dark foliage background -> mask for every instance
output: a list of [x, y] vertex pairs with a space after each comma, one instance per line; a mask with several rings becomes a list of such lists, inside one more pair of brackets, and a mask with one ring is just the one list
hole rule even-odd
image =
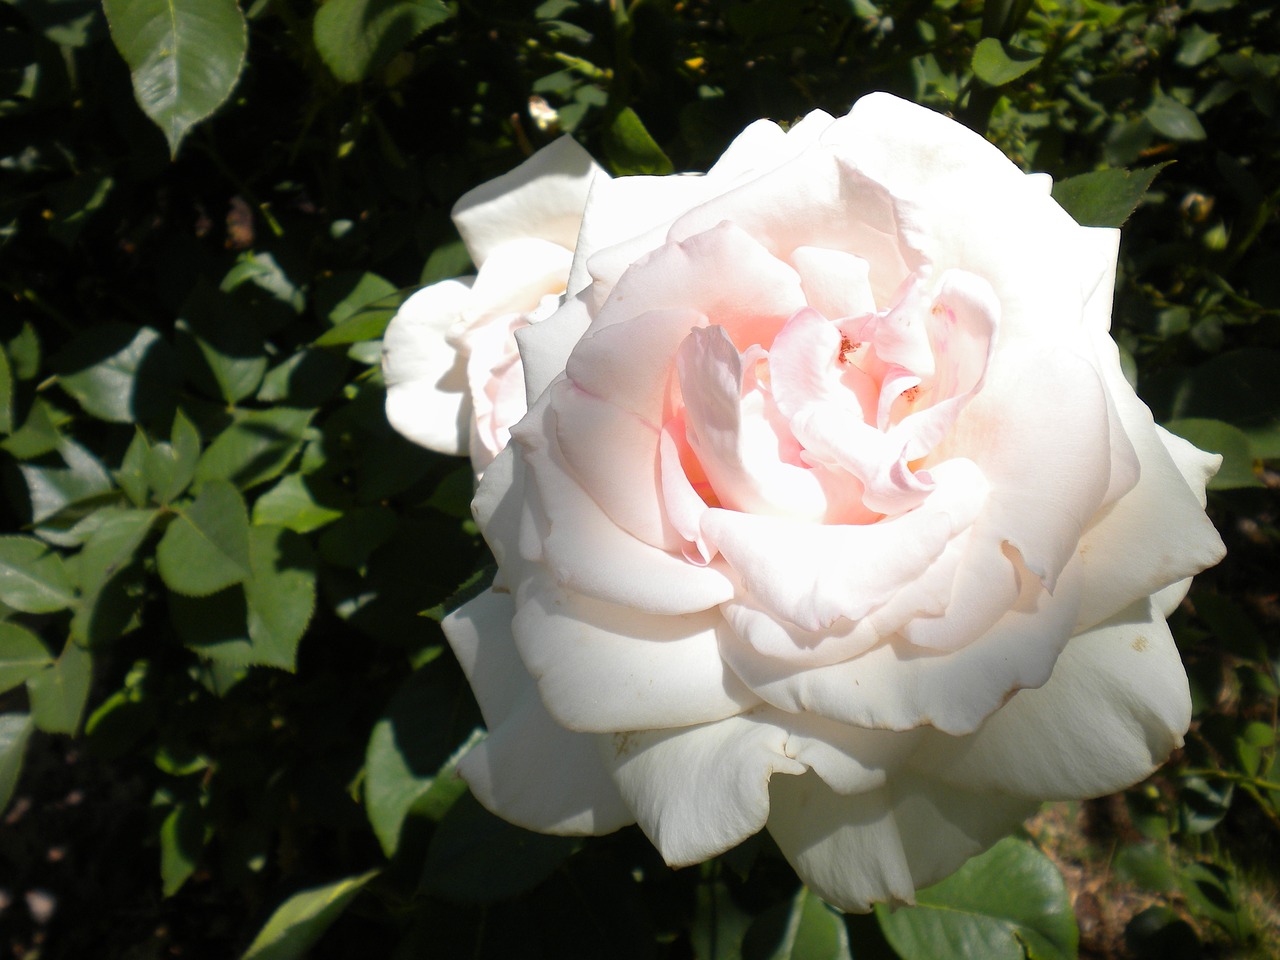
[[[1010, 957], [1270, 957], [1280, 952], [1280, 763], [1277, 759], [1277, 475], [1267, 466], [1280, 456], [1280, 10], [1271, 0], [881, 0], [327, 0], [3, 0], [0, 6], [0, 512], [0, 733], [0, 942], [13, 958], [568, 957], [987, 957], [974, 932], [997, 930]], [[488, 556], [469, 518], [470, 467], [403, 442], [383, 421], [378, 339], [397, 305], [416, 287], [469, 269], [448, 213], [458, 195], [568, 131], [618, 174], [705, 169], [750, 120], [792, 120], [819, 106], [837, 114], [875, 88], [919, 100], [984, 132], [1020, 164], [1062, 180], [1055, 194], [1083, 223], [1126, 224], [1114, 325], [1139, 389], [1163, 424], [1226, 457], [1209, 506], [1232, 552], [1223, 566], [1201, 577], [1173, 625], [1192, 678], [1196, 715], [1186, 748], [1156, 777], [1115, 798], [1046, 808], [1025, 835], [966, 869], [959, 886], [983, 891], [960, 940], [929, 940], [958, 889], [941, 887], [931, 907], [844, 919], [807, 894], [765, 838], [699, 868], [669, 871], [635, 828], [587, 842], [527, 835], [481, 811], [450, 772], [480, 717], [436, 622]], [[171, 104], [130, 81], [167, 57], [208, 68]], [[166, 10], [180, 15], [159, 38], [143, 27]]]

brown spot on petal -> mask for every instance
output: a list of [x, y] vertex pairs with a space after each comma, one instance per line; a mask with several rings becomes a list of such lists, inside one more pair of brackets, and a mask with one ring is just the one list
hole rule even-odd
[[1143, 636], [1138, 636], [1131, 644], [1133, 650], [1139, 653], [1144, 652], [1150, 645], [1149, 640]]
[[614, 734], [613, 741], [614, 741], [615, 759], [621, 760], [627, 756], [632, 750], [632, 741], [633, 737], [631, 732], [623, 732]]

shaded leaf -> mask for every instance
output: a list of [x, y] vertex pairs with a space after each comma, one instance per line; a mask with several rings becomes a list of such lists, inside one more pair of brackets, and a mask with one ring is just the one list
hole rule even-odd
[[1055, 183], [1051, 195], [1076, 221], [1085, 226], [1106, 227], [1121, 227], [1139, 204], [1157, 175], [1168, 163], [1163, 163], [1133, 171], [1116, 168], [1086, 173]]
[[1238, 428], [1218, 420], [1190, 418], [1170, 421], [1164, 425], [1167, 429], [1189, 441], [1203, 450], [1224, 456], [1219, 472], [1208, 482], [1209, 489], [1227, 489], [1264, 486], [1254, 469], [1254, 456], [1248, 436]]
[[242, 960], [299, 960], [341, 914], [364, 886], [378, 874], [378, 869], [296, 894], [284, 902], [273, 914], [243, 956]]
[[305, 477], [300, 474], [289, 474], [284, 477], [271, 489], [258, 498], [253, 507], [253, 523], [258, 524], [276, 524], [300, 533], [307, 533], [320, 528], [340, 518], [344, 512], [319, 504], [312, 494]]
[[1157, 92], [1151, 104], [1144, 114], [1147, 120], [1157, 131], [1171, 139], [1185, 141], [1205, 140], [1206, 133], [1195, 112], [1177, 100], [1161, 92]]
[[803, 886], [791, 900], [778, 904], [761, 914], [752, 924], [743, 942], [743, 960], [852, 960], [848, 931], [842, 915]]
[[74, 735], [77, 731], [88, 697], [92, 676], [92, 654], [72, 640], [68, 640], [61, 655], [49, 668], [32, 676], [27, 682], [33, 720], [38, 728], [46, 732]]
[[250, 574], [249, 543], [249, 525], [246, 505], [238, 492], [228, 481], [210, 480], [202, 485], [196, 498], [191, 504], [177, 510], [178, 516], [169, 526], [157, 547], [156, 554], [158, 570], [166, 586], [177, 592], [193, 596], [206, 596], [244, 580]]
[[137, 550], [146, 538], [158, 514], [153, 510], [100, 510], [100, 522], [76, 558], [76, 575], [82, 594], [70, 627], [72, 636], [79, 642], [90, 646], [113, 639], [125, 630], [137, 606], [137, 599], [131, 596], [133, 566]]
[[150, 446], [145, 458], [145, 478], [158, 503], [167, 504], [184, 492], [194, 477], [200, 453], [201, 438], [197, 429], [179, 408], [175, 414], [169, 443], [160, 442]]
[[0, 813], [6, 809], [15, 789], [20, 776], [27, 743], [35, 724], [29, 715], [17, 713], [0, 714]]
[[985, 37], [976, 45], [971, 64], [974, 74], [982, 81], [992, 87], [998, 87], [1008, 83], [1026, 74], [1040, 64], [1043, 58], [1020, 51], [1008, 51], [1002, 42], [994, 37]]
[[315, 607], [316, 593], [315, 561], [309, 543], [293, 531], [273, 526], [253, 526], [249, 532], [249, 558], [251, 575], [245, 585], [248, 614], [247, 627], [253, 650], [252, 663], [274, 666], [292, 671], [295, 666], [297, 645], [305, 632]]
[[666, 175], [675, 172], [672, 163], [649, 133], [634, 110], [628, 107], [619, 111], [605, 131], [604, 140], [605, 153], [615, 174], [620, 176], [637, 175]]
[[412, 39], [427, 29], [448, 19], [453, 11], [440, 0], [328, 0], [315, 15], [313, 34], [316, 50], [337, 79], [346, 83], [358, 82], [374, 70], [384, 65]]
[[34, 633], [14, 623], [0, 621], [0, 693], [11, 689], [52, 664], [53, 660], [44, 644]]
[[280, 407], [264, 411], [237, 411], [233, 423], [214, 439], [205, 450], [197, 465], [196, 476], [200, 480], [225, 479], [244, 489], [277, 477], [299, 451], [314, 410]]
[[28, 613], [48, 613], [67, 608], [75, 602], [74, 589], [60, 555], [36, 538], [19, 536], [0, 536], [0, 600], [18, 610]]
[[247, 26], [235, 0], [102, 0], [113, 42], [130, 68], [136, 100], [144, 112], [161, 129], [174, 156], [190, 128], [212, 114], [230, 96], [243, 66], [248, 43]]
[[164, 896], [169, 897], [176, 893], [195, 870], [205, 843], [206, 829], [204, 812], [197, 803], [187, 802], [176, 805], [165, 818], [160, 827], [159, 836], [161, 860], [160, 869]]
[[1065, 883], [1053, 862], [1025, 841], [1007, 837], [987, 852], [971, 860], [945, 880], [918, 893], [916, 906], [891, 909], [879, 904], [875, 911], [886, 938], [904, 960], [935, 960], [941, 956], [961, 960], [1069, 960], [1076, 956], [1078, 933]]

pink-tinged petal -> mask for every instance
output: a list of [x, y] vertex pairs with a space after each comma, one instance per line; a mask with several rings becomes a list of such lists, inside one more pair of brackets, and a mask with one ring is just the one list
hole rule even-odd
[[696, 863], [728, 850], [762, 829], [769, 815], [769, 778], [775, 773], [800, 774], [806, 767], [786, 754], [787, 730], [749, 714], [711, 723], [672, 730], [623, 732], [601, 742], [601, 754], [635, 819], [669, 864], [677, 867]]
[[708, 506], [694, 486], [684, 467], [682, 449], [692, 459], [692, 452], [688, 450], [685, 427], [682, 419], [674, 419], [662, 427], [659, 455], [662, 498], [667, 519], [684, 543], [683, 554], [689, 562], [701, 565], [709, 564], [717, 551], [702, 534], [701, 523]]
[[468, 453], [471, 407], [467, 386], [465, 356], [445, 338], [459, 318], [470, 294], [472, 277], [441, 281], [417, 292], [404, 303], [386, 330], [383, 341], [382, 367], [387, 389], [386, 414], [393, 428], [413, 442], [441, 453], [457, 455]]
[[883, 788], [849, 797], [836, 792], [814, 775], [774, 778], [771, 787], [772, 810], [767, 828], [802, 880], [825, 900], [848, 912], [867, 912], [877, 902], [914, 903], [915, 891], [944, 877], [1007, 834], [1035, 810], [1037, 805], [998, 793], [964, 791], [917, 775], [898, 773]]
[[1130, 604], [1219, 562], [1226, 553], [1222, 541], [1203, 509], [1204, 485], [1213, 461], [1182, 440], [1165, 440], [1166, 434], [1153, 423], [1150, 412], [1124, 380], [1117, 360], [1104, 365], [1104, 374], [1118, 414], [1139, 461], [1141, 473], [1137, 485], [1099, 515], [1080, 539], [1079, 554], [1085, 577], [1085, 600], [1077, 626], [1079, 630], [1106, 620]]
[[608, 176], [572, 138], [565, 136], [537, 152], [514, 169], [475, 188], [462, 196], [452, 210], [453, 219], [475, 263], [481, 267], [497, 247], [514, 239], [534, 237], [573, 251], [590, 188], [594, 181], [608, 181]]
[[479, 269], [462, 313], [462, 322], [451, 332], [455, 339], [464, 338], [469, 328], [505, 314], [523, 314], [536, 310], [545, 296], [563, 294], [572, 251], [540, 239], [525, 238], [511, 241], [498, 246]]
[[592, 395], [566, 379], [551, 385], [548, 399], [554, 412], [556, 436], [562, 457], [577, 481], [616, 524], [640, 540], [666, 551], [680, 550], [684, 541], [676, 532], [666, 516], [659, 474], [659, 429], [605, 400]]
[[818, 479], [807, 468], [783, 461], [779, 455], [780, 439], [762, 409], [765, 399], [755, 391], [743, 398], [743, 359], [722, 326], [693, 330], [679, 349], [676, 363], [683, 396], [687, 440], [698, 459], [719, 504], [727, 508], [757, 514], [820, 520], [828, 510], [826, 496]]
[[[921, 275], [917, 274], [910, 279], [897, 302], [885, 313], [874, 317], [864, 326], [861, 339], [871, 342], [877, 357], [891, 368], [923, 378], [930, 378], [934, 373], [935, 356], [930, 339], [930, 303], [925, 281]], [[882, 430], [887, 424], [882, 416], [880, 424]]]
[[708, 609], [732, 597], [732, 584], [716, 565], [696, 566], [679, 556], [642, 542], [615, 524], [576, 480], [564, 461], [555, 438], [554, 413], [545, 395], [513, 431], [513, 438], [520, 446], [535, 488], [523, 496], [535, 495], [546, 519], [540, 545], [545, 562], [557, 581], [568, 589], [609, 602], [653, 613], [684, 614]]
[[588, 328], [592, 318], [586, 305], [580, 298], [569, 298], [553, 313], [543, 321], [521, 329], [515, 333], [525, 377], [527, 403], [530, 407], [553, 381], [564, 372], [572, 351]]
[[840, 362], [842, 347], [842, 335], [836, 326], [814, 309], [806, 308], [796, 312], [778, 333], [769, 352], [770, 391], [783, 417], [793, 418], [814, 404], [833, 404], [861, 421], [875, 410], [877, 388], [875, 383], [856, 366]]
[[869, 278], [870, 264], [863, 258], [841, 250], [801, 246], [791, 253], [791, 262], [801, 277], [802, 288], [808, 304], [824, 316], [832, 319], [874, 313], [877, 309]]
[[466, 337], [469, 354], [467, 361], [467, 376], [473, 411], [471, 451], [473, 467], [479, 475], [507, 444], [510, 436], [510, 429], [527, 411], [523, 373], [516, 347], [515, 331], [529, 325], [524, 314], [510, 314], [470, 329]]
[[1044, 685], [1070, 636], [1079, 604], [1079, 583], [1072, 566], [1061, 575], [1056, 593], [1050, 596], [1033, 577], [1028, 577], [1018, 604], [980, 637], [960, 649], [938, 655], [893, 638], [855, 659], [828, 666], [798, 670], [781, 661], [764, 657], [746, 643], [722, 636], [721, 655], [745, 683], [767, 702], [789, 713], [813, 712], [837, 722], [878, 729], [907, 730], [927, 724], [956, 735], [972, 732], [1017, 690]]
[[[1082, 533], [1096, 513], [1108, 488], [1112, 453], [1106, 394], [1098, 374], [1089, 362], [1061, 346], [1030, 347], [1011, 344], [996, 353], [982, 390], [974, 396], [935, 455], [960, 454], [975, 461], [993, 491], [983, 514], [995, 532], [1016, 548], [1029, 569], [1052, 591], [1058, 574], [1075, 553]], [[1045, 443], [1046, 432], [1052, 431], [1052, 443]]]
[[743, 712], [760, 702], [721, 661], [716, 632], [721, 619], [715, 610], [681, 616], [657, 616], [609, 604], [563, 590], [543, 576], [532, 579], [519, 592], [519, 607], [512, 628], [521, 658], [538, 685], [543, 701], [557, 722], [568, 729], [587, 732], [611, 732], [684, 726], [717, 720]]
[[893, 519], [867, 525], [821, 525], [712, 509], [704, 517], [703, 530], [744, 584], [751, 601], [808, 631], [822, 631], [840, 619], [858, 620], [887, 603], [893, 595], [929, 568], [942, 554], [948, 542], [971, 523], [986, 499], [986, 485], [971, 463], [959, 460], [940, 465], [935, 471], [936, 489], [917, 509]]
[[974, 791], [994, 789], [1032, 799], [1064, 799], [1093, 797], [1118, 791], [1146, 777], [1179, 746], [1190, 721], [1191, 704], [1185, 672], [1164, 618], [1144, 599], [1110, 620], [1073, 638], [1059, 658], [1050, 680], [1040, 689], [1021, 691], [976, 732], [960, 739], [932, 733], [911, 764], [922, 771]]
[[757, 344], [767, 347], [788, 317], [805, 305], [798, 275], [790, 266], [774, 257], [753, 238], [729, 221], [678, 242], [667, 243], [633, 264], [612, 289], [607, 301], [601, 306], [592, 326], [596, 329], [631, 319], [644, 312], [677, 309], [693, 310], [705, 316], [710, 324], [723, 326], [740, 353]]
[[[869, 278], [875, 302], [888, 303], [904, 277], [925, 262], [900, 236], [900, 215], [906, 203], [892, 196], [882, 184], [843, 163], [826, 148], [816, 147], [779, 168], [693, 208], [674, 222], [669, 233], [670, 239], [680, 241], [713, 228], [727, 220], [752, 236], [780, 261], [788, 261], [799, 247], [818, 247], [849, 252], [864, 257], [871, 266]], [[849, 210], [857, 210], [858, 216], [849, 216]]]
[[622, 322], [587, 331], [569, 357], [566, 369], [569, 379], [584, 391], [601, 398], [657, 427], [663, 424], [667, 416], [675, 368], [674, 360], [680, 345], [694, 328], [706, 326], [704, 315], [690, 309], [674, 308], [642, 313]]

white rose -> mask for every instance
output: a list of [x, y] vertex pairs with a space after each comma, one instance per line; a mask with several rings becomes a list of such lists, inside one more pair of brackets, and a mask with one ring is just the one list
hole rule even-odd
[[887, 95], [871, 95], [840, 120], [816, 112], [787, 131], [763, 122], [748, 127], [708, 176], [597, 181], [586, 208], [566, 302], [551, 318], [518, 334], [531, 409], [479, 486], [474, 511], [500, 565], [494, 587], [447, 617], [445, 630], [475, 690], [490, 733], [460, 766], [475, 795], [495, 813], [533, 830], [599, 835], [636, 820], [672, 866], [700, 862], [767, 828], [804, 881], [829, 902], [853, 911], [883, 900], [906, 901], [1014, 828], [1044, 800], [1102, 796], [1144, 778], [1180, 743], [1191, 713], [1186, 677], [1165, 621], [1195, 573], [1221, 559], [1223, 546], [1203, 511], [1204, 486], [1219, 461], [1160, 429], [1125, 380], [1108, 330], [1119, 231], [1079, 227], [1050, 197], [1048, 177], [1022, 174], [994, 147], [956, 122]]
[[446, 280], [425, 287], [407, 300], [388, 326], [383, 343], [383, 367], [387, 390], [386, 414], [393, 427], [411, 441], [444, 454], [469, 455], [479, 475], [508, 442], [510, 427], [526, 413], [525, 387], [513, 332], [543, 318], [556, 308], [565, 289], [582, 213], [592, 179], [605, 174], [573, 139], [563, 137], [536, 153], [515, 169], [466, 193], [453, 208], [452, 216], [477, 270], [476, 276]]

